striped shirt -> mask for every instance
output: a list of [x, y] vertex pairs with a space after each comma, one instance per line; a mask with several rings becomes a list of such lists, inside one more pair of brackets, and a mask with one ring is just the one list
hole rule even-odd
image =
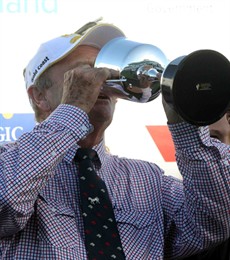
[[[106, 183], [112, 202], [125, 254], [127, 260], [176, 259], [196, 252], [214, 243], [226, 239], [229, 235], [230, 194], [229, 183], [229, 150], [227, 146], [212, 140], [206, 127], [197, 127], [184, 123], [169, 126], [175, 143], [178, 166], [183, 177], [183, 182], [172, 177], [164, 175], [163, 170], [153, 163], [149, 162], [118, 157], [108, 153], [103, 142], [94, 147], [98, 154], [100, 161], [95, 164], [96, 171]], [[87, 115], [78, 108], [68, 105], [60, 105], [47, 120], [35, 127], [32, 132], [24, 134], [14, 143], [5, 145], [0, 148], [0, 260], [47, 260], [51, 259], [70, 260], [87, 260], [84, 244], [84, 234], [79, 202], [78, 164], [73, 161], [78, 146], [77, 142], [88, 134], [91, 128]]]

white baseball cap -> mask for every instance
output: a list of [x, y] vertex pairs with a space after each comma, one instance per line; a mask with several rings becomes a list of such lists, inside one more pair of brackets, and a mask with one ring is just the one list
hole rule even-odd
[[35, 55], [30, 61], [24, 71], [24, 77], [27, 89], [34, 84], [36, 80], [45, 70], [65, 57], [79, 45], [87, 45], [97, 47], [100, 49], [108, 42], [113, 39], [119, 37], [125, 37], [124, 33], [117, 27], [111, 24], [105, 23], [100, 23], [102, 24], [97, 24], [85, 31], [84, 34], [79, 34], [78, 31], [74, 33], [61, 36], [48, 41], [42, 44]]

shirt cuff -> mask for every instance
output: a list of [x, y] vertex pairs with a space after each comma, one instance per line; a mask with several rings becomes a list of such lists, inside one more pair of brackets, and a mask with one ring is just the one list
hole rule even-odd
[[199, 160], [218, 159], [225, 158], [227, 150], [225, 145], [219, 142], [218, 145], [213, 140], [210, 136], [210, 134], [208, 126], [203, 126], [199, 127], [186, 122], [182, 122], [177, 124], [168, 124], [169, 129], [171, 133], [176, 151], [177, 156], [181, 156], [189, 158], [193, 160]]
[[181, 122], [183, 123], [173, 124], [168, 124], [169, 129], [173, 138], [175, 147], [180, 148], [185, 148], [191, 146], [195, 147], [199, 147], [201, 145], [212, 146], [211, 142], [210, 141], [210, 137], [209, 128], [206, 126], [198, 127], [185, 122]]
[[60, 104], [55, 110], [47, 119], [37, 126], [41, 130], [43, 127], [45, 130], [48, 124], [50, 130], [57, 131], [66, 131], [72, 135], [73, 135], [75, 139], [79, 140], [83, 138], [93, 131], [93, 126], [90, 124], [88, 116], [84, 111], [77, 107], [71, 105], [65, 104]]

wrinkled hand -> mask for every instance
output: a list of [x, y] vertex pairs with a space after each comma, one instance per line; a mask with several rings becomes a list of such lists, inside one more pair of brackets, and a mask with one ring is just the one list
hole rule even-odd
[[107, 79], [115, 78], [119, 77], [119, 72], [111, 69], [103, 68], [94, 68], [88, 65], [84, 65], [76, 67], [72, 70], [65, 72], [64, 78], [63, 93], [61, 103], [64, 104], [68, 104], [76, 106], [83, 110], [87, 113], [91, 110], [95, 103], [98, 97], [103, 84], [104, 84]]
[[165, 112], [167, 119], [169, 124], [173, 124], [180, 123], [184, 121], [180, 116], [173, 108], [173, 107], [168, 104], [165, 100], [162, 94], [162, 102]]

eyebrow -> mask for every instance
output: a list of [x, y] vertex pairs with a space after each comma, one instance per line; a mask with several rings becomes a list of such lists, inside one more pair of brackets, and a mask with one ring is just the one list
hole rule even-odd
[[209, 129], [210, 136], [214, 135], [219, 136], [221, 135], [221, 131], [217, 129]]
[[220, 131], [215, 129], [209, 129], [210, 135], [216, 134], [216, 135], [220, 134]]

